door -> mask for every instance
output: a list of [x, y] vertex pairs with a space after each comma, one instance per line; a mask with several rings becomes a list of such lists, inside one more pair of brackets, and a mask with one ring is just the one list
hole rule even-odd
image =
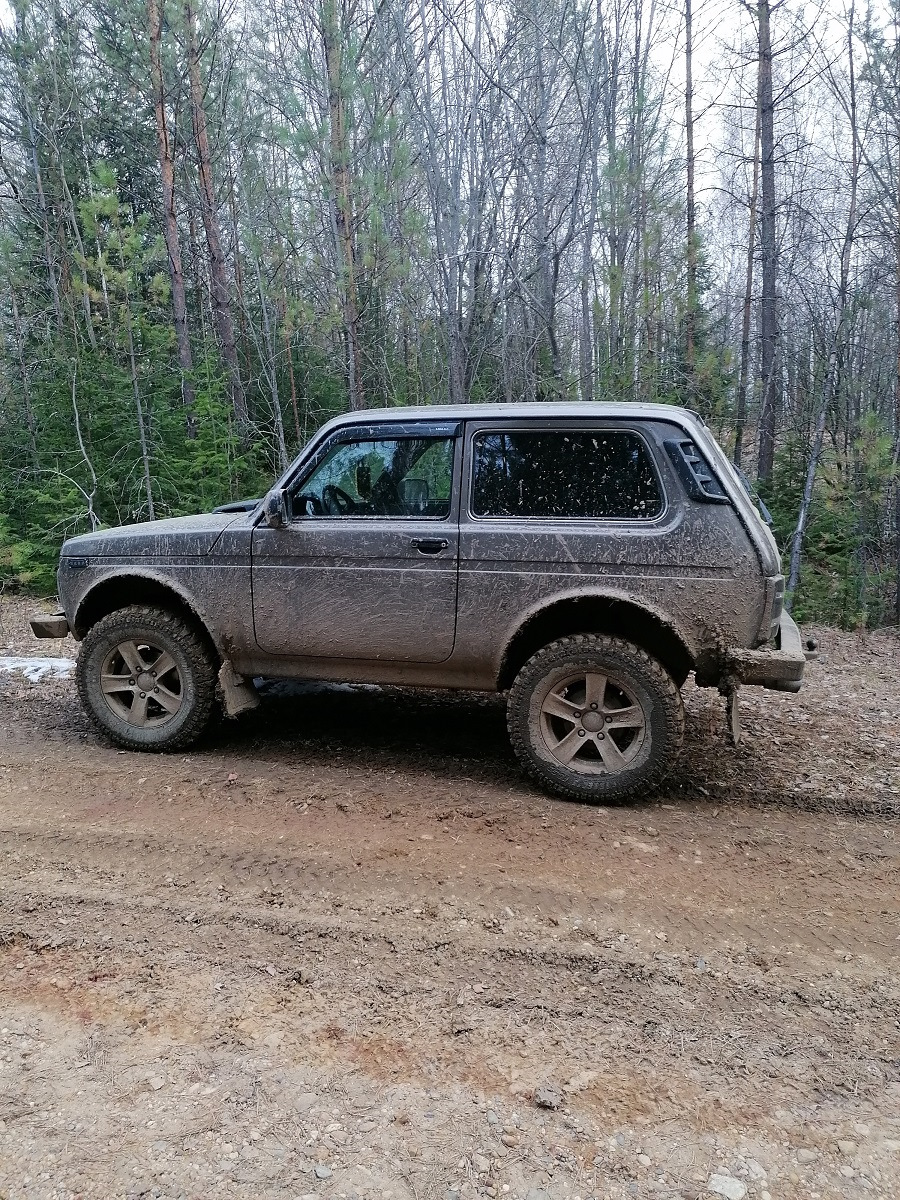
[[288, 522], [281, 530], [260, 525], [253, 533], [252, 581], [255, 634], [259, 647], [270, 655], [396, 662], [440, 663], [451, 656], [455, 634], [458, 555], [458, 524], [454, 480], [459, 471], [457, 425], [407, 425], [340, 429], [288, 488]]

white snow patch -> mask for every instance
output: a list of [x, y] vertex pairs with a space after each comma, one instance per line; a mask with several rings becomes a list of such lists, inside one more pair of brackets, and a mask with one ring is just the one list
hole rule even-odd
[[29, 657], [0, 657], [0, 674], [22, 674], [31, 682], [38, 682], [47, 678], [61, 679], [68, 678], [74, 670], [75, 660], [68, 658]]

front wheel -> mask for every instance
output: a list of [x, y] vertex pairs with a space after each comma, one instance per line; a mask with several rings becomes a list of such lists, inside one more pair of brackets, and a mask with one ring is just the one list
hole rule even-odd
[[586, 634], [563, 638], [543, 648], [524, 664], [511, 687], [508, 703], [508, 728], [513, 749], [528, 772], [546, 788], [566, 797], [596, 803], [619, 801], [650, 790], [663, 778], [675, 760], [683, 740], [684, 714], [680, 691], [666, 670], [640, 648], [621, 639]]
[[133, 606], [108, 614], [89, 630], [80, 651], [76, 671], [80, 699], [95, 724], [114, 744], [127, 749], [159, 751], [183, 748], [197, 740], [209, 722], [215, 697], [216, 666], [211, 649], [198, 631], [175, 613], [151, 607]]

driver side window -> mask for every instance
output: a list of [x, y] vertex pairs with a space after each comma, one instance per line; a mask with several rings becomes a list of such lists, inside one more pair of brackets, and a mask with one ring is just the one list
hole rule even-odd
[[295, 488], [292, 495], [292, 517], [297, 518], [328, 516], [376, 517], [380, 516], [446, 518], [450, 513], [454, 442], [452, 437], [405, 437], [387, 440], [367, 440], [339, 443], [332, 447], [321, 462]]

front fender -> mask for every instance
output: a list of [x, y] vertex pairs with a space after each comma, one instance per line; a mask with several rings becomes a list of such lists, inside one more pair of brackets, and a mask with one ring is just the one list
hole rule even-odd
[[[129, 604], [152, 604], [165, 603], [167, 598], [175, 601], [176, 606], [191, 613], [207, 632], [220, 655], [227, 658], [227, 647], [221, 630], [186, 584], [161, 571], [152, 568], [86, 567], [82, 576], [78, 567], [66, 567], [67, 559], [62, 559], [58, 575], [60, 598], [63, 603], [70, 629], [77, 640], [82, 640], [91, 626], [106, 613]], [[76, 570], [80, 575], [73, 580], [68, 577]]]

